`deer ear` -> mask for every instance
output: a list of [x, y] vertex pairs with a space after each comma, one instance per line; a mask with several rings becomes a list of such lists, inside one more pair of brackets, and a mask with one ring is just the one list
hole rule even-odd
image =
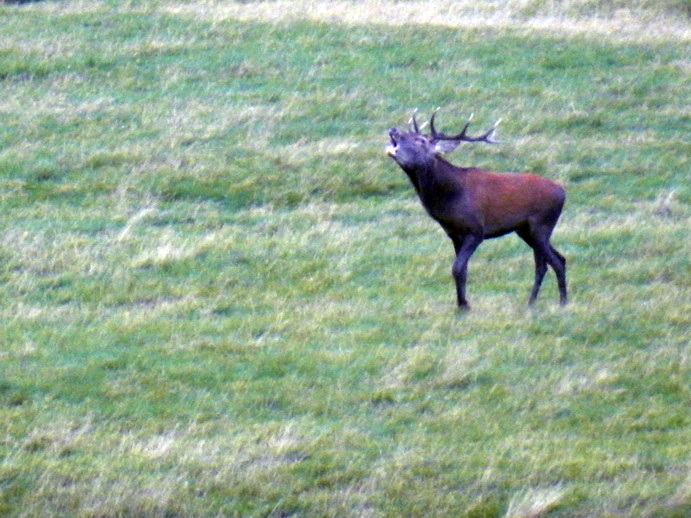
[[436, 153], [443, 154], [450, 153], [457, 148], [461, 141], [459, 140], [437, 140], [434, 145], [434, 149]]

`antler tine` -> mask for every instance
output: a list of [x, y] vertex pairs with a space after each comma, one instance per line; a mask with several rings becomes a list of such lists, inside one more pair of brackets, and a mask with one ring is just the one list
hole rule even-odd
[[466, 133], [466, 131], [470, 124], [473, 115], [472, 113], [462, 130], [458, 135], [452, 136], [437, 132], [434, 127], [434, 120], [437, 112], [439, 109], [438, 107], [430, 119], [431, 135], [435, 140], [464, 140]]
[[456, 140], [468, 142], [484, 142], [492, 144], [496, 144], [500, 142], [495, 137], [496, 129], [501, 120], [502, 119], [497, 120], [487, 132], [477, 137], [471, 137], [466, 134], [467, 130], [471, 123], [474, 114], [471, 114], [468, 120], [460, 133], [454, 136], [448, 136], [441, 134], [437, 134], [436, 138], [439, 140]]
[[417, 112], [418, 108], [415, 108], [411, 117], [408, 122], [409, 128], [410, 129], [414, 131], [415, 133], [419, 133], [420, 132], [415, 116]]
[[434, 120], [437, 113], [440, 109], [440, 107], [437, 107], [434, 111], [430, 119], [429, 124], [432, 138], [436, 139], [441, 135], [436, 132], [436, 131], [434, 127]]
[[430, 130], [432, 138], [438, 138], [438, 135], [434, 127], [434, 121], [436, 114], [436, 112], [432, 114], [432, 115], [429, 122]]
[[477, 138], [476, 141], [483, 141], [492, 144], [496, 144], [500, 142], [496, 138], [496, 130], [498, 126], [502, 119], [500, 117], [493, 125], [485, 134]]

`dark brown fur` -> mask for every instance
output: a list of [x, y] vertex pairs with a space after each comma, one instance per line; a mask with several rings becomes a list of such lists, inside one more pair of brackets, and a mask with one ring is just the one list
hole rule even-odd
[[414, 130], [405, 133], [395, 128], [390, 130], [391, 144], [386, 151], [407, 174], [429, 215], [439, 223], [453, 242], [456, 254], [452, 271], [456, 284], [458, 307], [464, 309], [469, 308], [465, 293], [468, 260], [483, 240], [515, 232], [533, 249], [535, 262], [535, 280], [528, 304], [535, 302], [548, 265], [552, 267], [557, 277], [561, 304], [567, 303], [566, 274], [566, 260], [550, 243], [550, 237], [561, 213], [565, 198], [564, 188], [548, 179], [529, 173], [496, 173], [476, 168], [463, 168], [452, 165], [439, 155], [452, 149], [462, 140], [494, 142], [489, 138], [493, 130], [479, 138], [465, 137], [465, 130], [458, 137], [447, 137], [432, 130], [432, 135], [421, 135], [415, 123]]

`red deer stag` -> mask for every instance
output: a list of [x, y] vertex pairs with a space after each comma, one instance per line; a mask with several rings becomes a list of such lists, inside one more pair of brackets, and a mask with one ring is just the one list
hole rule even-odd
[[476, 142], [497, 143], [494, 137], [497, 123], [487, 132], [474, 138], [467, 134], [470, 119], [460, 133], [452, 136], [436, 132], [434, 125], [434, 114], [429, 122], [430, 134], [422, 134], [413, 113], [407, 132], [395, 128], [389, 129], [390, 143], [386, 149], [387, 153], [407, 174], [428, 214], [440, 224], [453, 243], [456, 255], [452, 270], [456, 285], [458, 309], [469, 309], [465, 294], [468, 260], [483, 240], [515, 232], [533, 249], [535, 264], [535, 280], [529, 300], [531, 305], [535, 302], [548, 265], [552, 267], [556, 274], [561, 304], [567, 304], [566, 259], [550, 244], [550, 237], [561, 213], [565, 198], [565, 190], [555, 182], [533, 174], [523, 173], [496, 173], [473, 167], [457, 167], [445, 160], [441, 155], [451, 152], [462, 142]]

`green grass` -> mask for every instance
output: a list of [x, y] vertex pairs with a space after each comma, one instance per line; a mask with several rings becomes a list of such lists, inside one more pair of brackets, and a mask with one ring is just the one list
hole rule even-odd
[[[303, 21], [271, 4], [83, 1], [0, 5], [0, 319], [0, 515], [19, 516], [687, 516], [691, 509], [688, 341], [691, 309], [688, 184], [691, 122], [689, 85], [688, 3], [509, 2], [506, 10], [460, 2], [443, 22], [415, 23], [404, 9], [427, 11], [438, 3], [324, 2]], [[405, 176], [384, 154], [387, 127], [404, 124], [414, 106], [427, 113], [439, 105], [439, 126], [453, 132], [475, 111], [478, 129], [501, 117], [502, 146], [466, 146], [451, 156], [453, 163], [541, 173], [566, 185], [568, 201], [553, 242], [568, 258], [572, 304], [560, 308], [552, 272], [534, 309], [526, 306], [533, 273], [532, 254], [515, 236], [484, 243], [470, 262], [469, 315], [456, 314], [451, 276], [452, 246], [425, 214]], [[645, 31], [617, 33], [606, 19], [626, 7]], [[469, 28], [460, 13], [482, 22]]]

